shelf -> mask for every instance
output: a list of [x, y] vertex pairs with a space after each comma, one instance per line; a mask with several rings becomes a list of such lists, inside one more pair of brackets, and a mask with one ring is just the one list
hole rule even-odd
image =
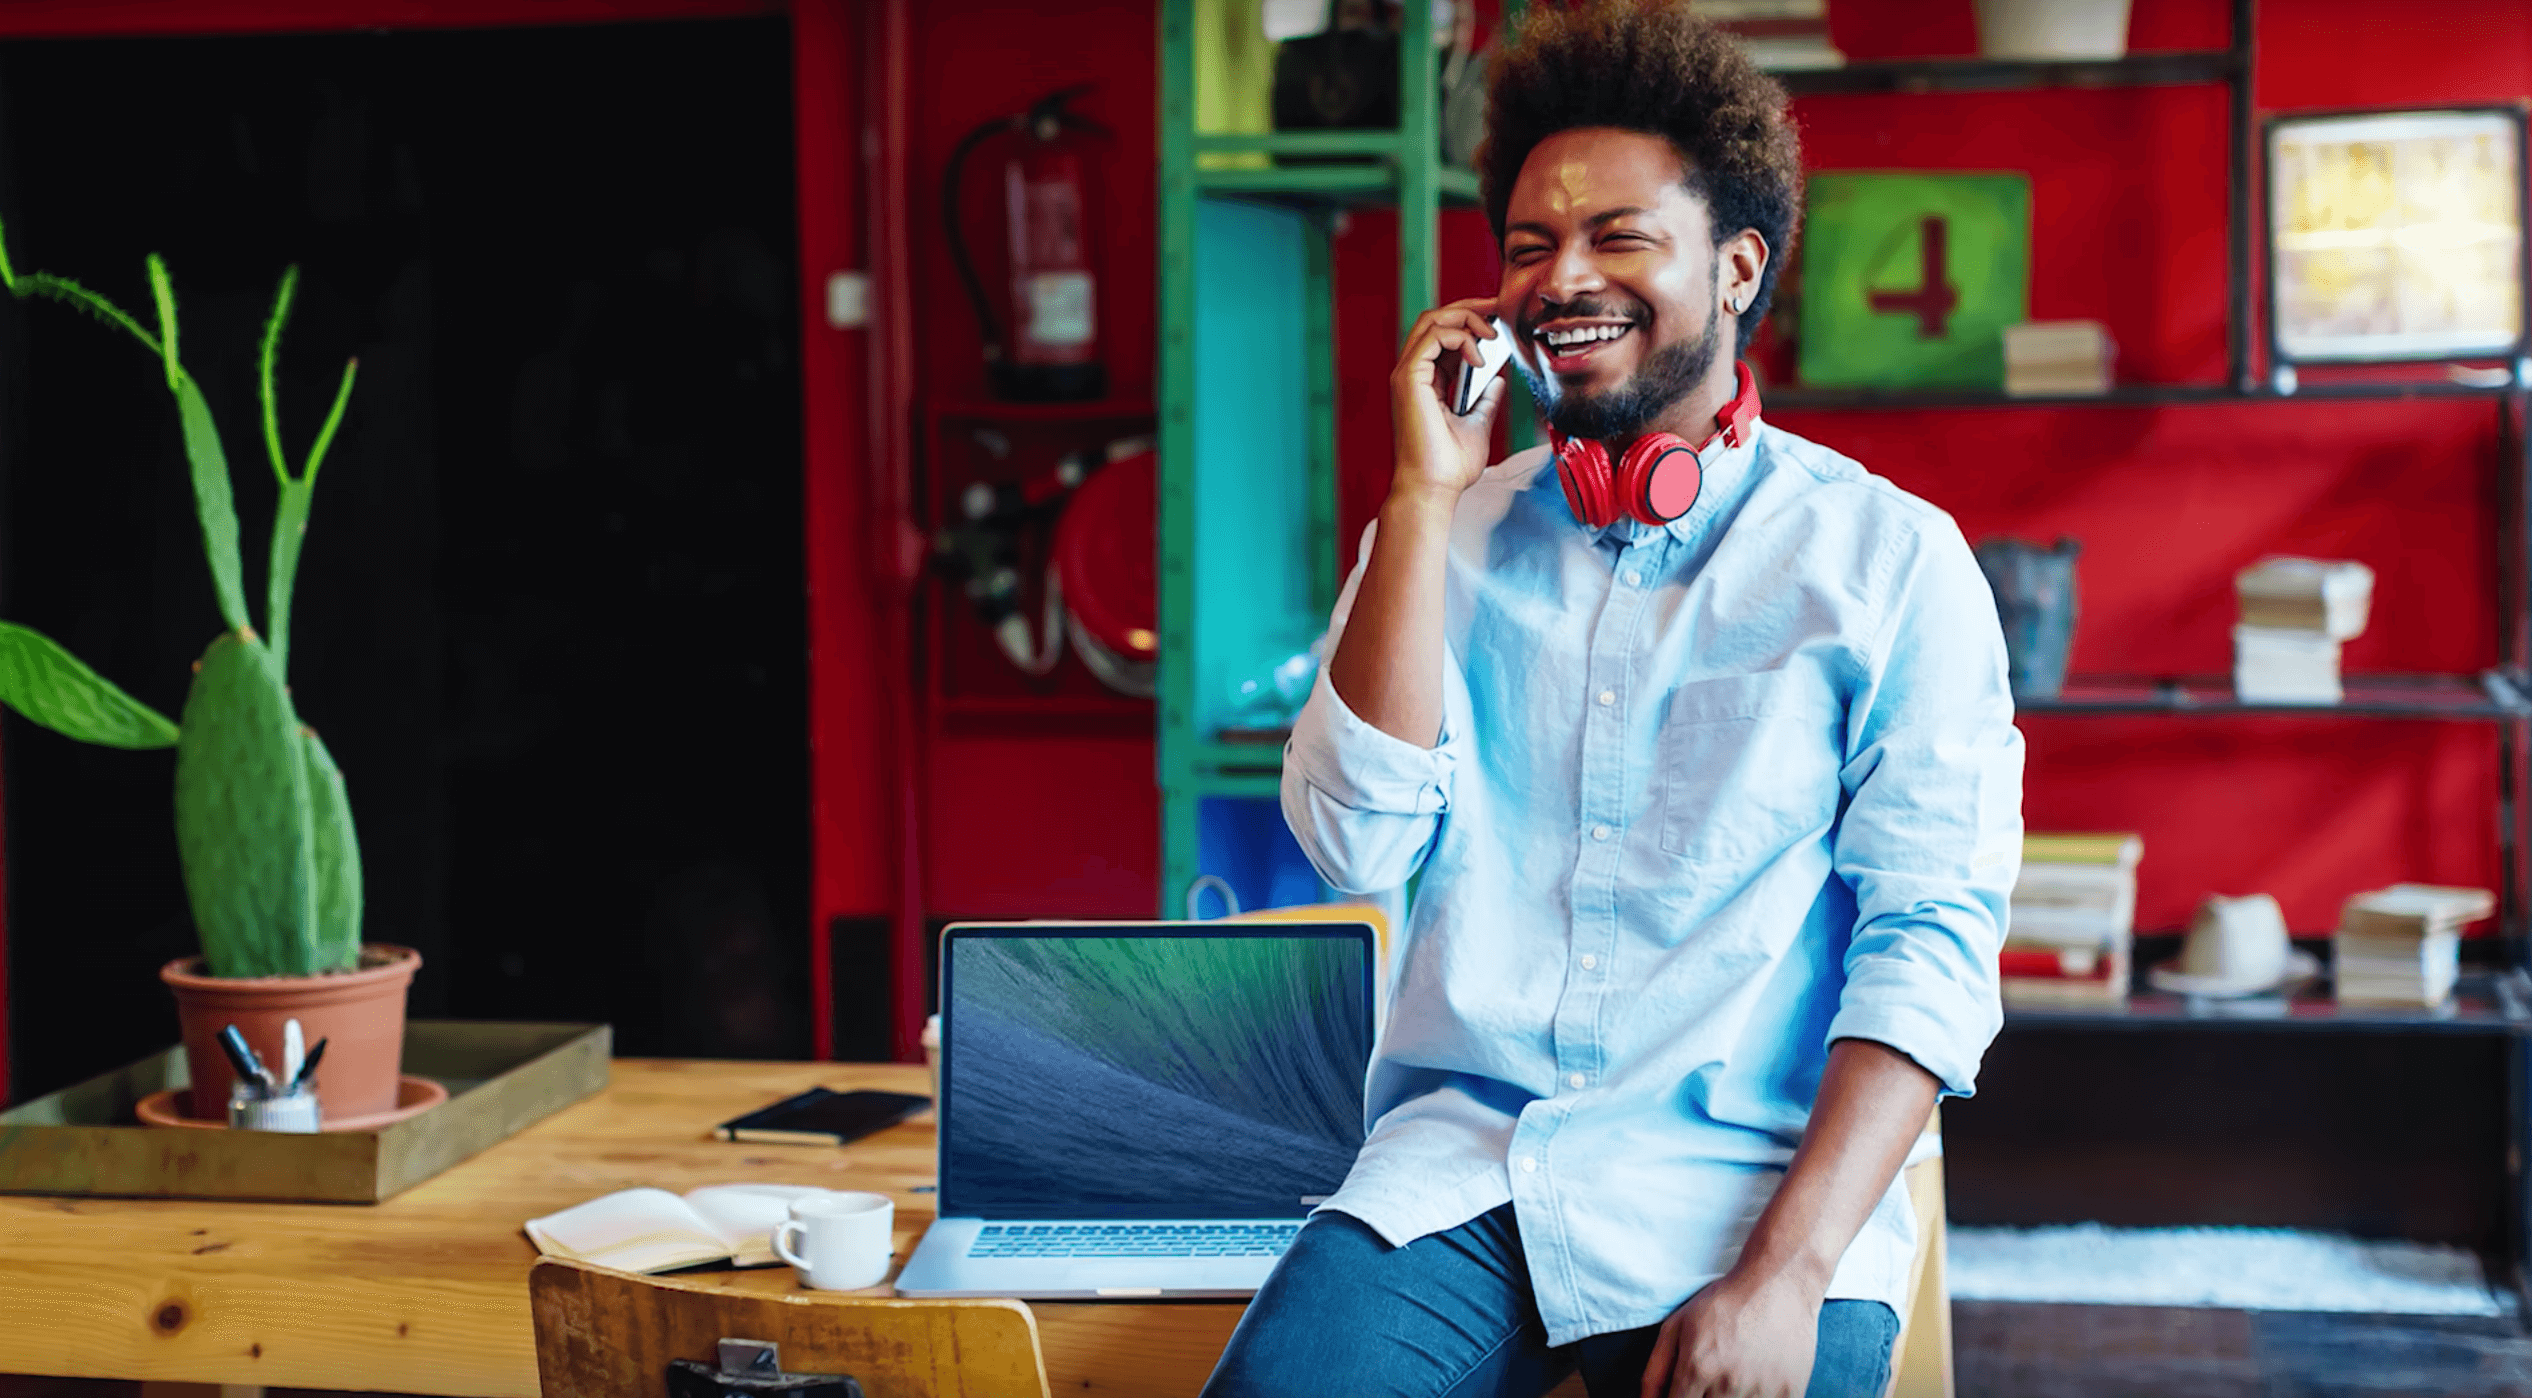
[[1257, 735], [1256, 741], [1225, 740], [1219, 736], [1199, 746], [1194, 757], [1200, 771], [1236, 774], [1275, 774], [1280, 772], [1284, 741], [1290, 736], [1288, 730], [1253, 730]]
[[2005, 1030], [2102, 1030], [2132, 1032], [2166, 1030], [2514, 1035], [2532, 1034], [2532, 979], [2521, 969], [2464, 973], [2450, 1002], [2436, 1010], [2341, 1006], [2324, 993], [2217, 1000], [2150, 992], [2134, 993], [2124, 1006], [2010, 1009], [2005, 1016]]
[[1394, 157], [1399, 151], [1399, 137], [1395, 129], [1371, 129], [1229, 134], [1197, 134], [1193, 139], [1193, 148], [1199, 155], [1212, 153], [1378, 157], [1384, 159]]
[[2510, 720], [2532, 716], [2532, 705], [2507, 679], [2493, 671], [2482, 675], [2348, 675], [2343, 679], [2344, 700], [2337, 705], [2247, 704], [2234, 698], [2230, 675], [2156, 676], [2072, 676], [2054, 699], [2017, 699], [2017, 716], [2260, 716], [2394, 718], [2438, 720]]
[[968, 398], [929, 400], [924, 409], [934, 417], [1013, 422], [1066, 423], [1155, 418], [1155, 409], [1152, 401], [1112, 399], [1069, 402], [1025, 402]]
[[1193, 779], [1193, 793], [1200, 797], [1274, 800], [1280, 796], [1280, 777], [1272, 774], [1242, 774], [1211, 772], [1198, 772]]
[[[1338, 201], [1355, 204], [1380, 203], [1394, 200], [1398, 187], [1394, 168], [1388, 161], [1366, 161], [1337, 164], [1287, 165], [1268, 168], [1200, 169], [1194, 173], [1199, 190], [1208, 195]], [[1479, 199], [1478, 176], [1471, 170], [1447, 166], [1435, 172], [1435, 186], [1442, 203], [1474, 205]]]
[[2136, 53], [2117, 60], [2061, 61], [2026, 61], [1949, 58], [1857, 63], [1838, 68], [1789, 71], [1773, 74], [1794, 97], [1842, 94], [1958, 92], [2212, 84], [2231, 81], [2238, 69], [2236, 55], [2229, 50]]
[[[2337, 705], [2245, 704], [2233, 697], [2230, 675], [2144, 676], [2071, 676], [2057, 698], [2016, 700], [2017, 716], [2228, 716], [2450, 720], [2510, 720], [2532, 717], [2532, 703], [2503, 675], [2493, 671], [2480, 675], [2359, 674], [2343, 678], [2344, 700]], [[1224, 741], [1219, 737], [1200, 746], [1196, 759], [1201, 769], [1225, 773], [1270, 773], [1279, 771], [1284, 731], [1259, 730], [1255, 741]]]
[[1266, 196], [1335, 196], [1392, 193], [1396, 183], [1394, 172], [1386, 163], [1363, 162], [1355, 163], [1281, 166], [1265, 168], [1197, 169], [1196, 184], [1205, 193]]
[[2269, 402], [2440, 399], [2494, 399], [2519, 391], [2515, 386], [2484, 387], [2432, 380], [2384, 382], [2343, 382], [2307, 385], [2291, 395], [2265, 389], [2247, 392], [2216, 384], [2120, 385], [2100, 395], [2012, 395], [1996, 390], [1908, 390], [1824, 389], [1785, 384], [1764, 393], [1765, 408], [1789, 413], [1809, 411], [1903, 411], [1937, 409], [2135, 407]]

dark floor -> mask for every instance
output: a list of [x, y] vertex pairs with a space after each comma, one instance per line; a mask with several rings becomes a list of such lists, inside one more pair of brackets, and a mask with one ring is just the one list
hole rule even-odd
[[2532, 1336], [2517, 1318], [2479, 1319], [2146, 1307], [2050, 1305], [1962, 1301], [1954, 1304], [1954, 1349], [1959, 1398], [2386, 1398], [2532, 1398]]
[[[2042, 1305], [1963, 1301], [1954, 1306], [1957, 1398], [2532, 1398], [2532, 1335], [2516, 1318], [2472, 1319], [2106, 1306]], [[0, 1377], [0, 1398], [135, 1398], [139, 1384]], [[273, 1389], [269, 1398], [319, 1398]]]

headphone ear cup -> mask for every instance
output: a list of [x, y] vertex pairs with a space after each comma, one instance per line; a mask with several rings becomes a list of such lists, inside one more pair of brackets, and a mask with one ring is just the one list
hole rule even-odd
[[1607, 452], [1599, 442], [1585, 438], [1569, 438], [1556, 449], [1557, 470], [1570, 509], [1581, 522], [1595, 529], [1607, 526], [1618, 518], [1617, 495]]
[[1683, 439], [1671, 433], [1648, 433], [1631, 444], [1618, 466], [1615, 488], [1628, 513], [1648, 525], [1664, 525], [1685, 515], [1693, 506], [1701, 490], [1702, 470], [1693, 448]]

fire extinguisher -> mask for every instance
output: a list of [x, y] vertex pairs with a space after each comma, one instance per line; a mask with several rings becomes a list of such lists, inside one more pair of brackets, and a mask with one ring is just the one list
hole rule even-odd
[[[1097, 280], [1088, 225], [1091, 208], [1086, 166], [1087, 140], [1106, 140], [1112, 133], [1105, 126], [1069, 110], [1068, 104], [1090, 89], [1079, 85], [1050, 94], [1023, 112], [991, 119], [962, 137], [949, 158], [943, 182], [942, 215], [950, 252], [981, 329], [989, 383], [997, 396], [1016, 401], [1075, 401], [1101, 398], [1107, 390], [1097, 320]], [[1004, 165], [1003, 204], [1009, 248], [1011, 328], [1007, 338], [968, 252], [959, 214], [962, 177], [967, 160], [985, 141], [1006, 133], [1018, 138]]]

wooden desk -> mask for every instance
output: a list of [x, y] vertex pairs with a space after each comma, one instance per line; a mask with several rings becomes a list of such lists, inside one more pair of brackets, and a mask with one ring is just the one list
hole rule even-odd
[[[706, 1137], [714, 1123], [814, 1085], [928, 1091], [921, 1066], [722, 1063], [618, 1060], [609, 1089], [382, 1205], [285, 1205], [0, 1196], [0, 1373], [526, 1398], [539, 1394], [526, 1280], [536, 1254], [520, 1223], [615, 1189], [649, 1184], [677, 1191], [708, 1183], [750, 1180], [881, 1191], [897, 1200], [897, 1257], [905, 1258], [933, 1215], [934, 1141], [929, 1114], [841, 1150], [723, 1144]], [[1035, 1305], [1053, 1392], [1183, 1398], [1196, 1393], [1242, 1310], [1237, 1303]], [[789, 1268], [719, 1274], [728, 1287], [779, 1291], [795, 1285]]]

